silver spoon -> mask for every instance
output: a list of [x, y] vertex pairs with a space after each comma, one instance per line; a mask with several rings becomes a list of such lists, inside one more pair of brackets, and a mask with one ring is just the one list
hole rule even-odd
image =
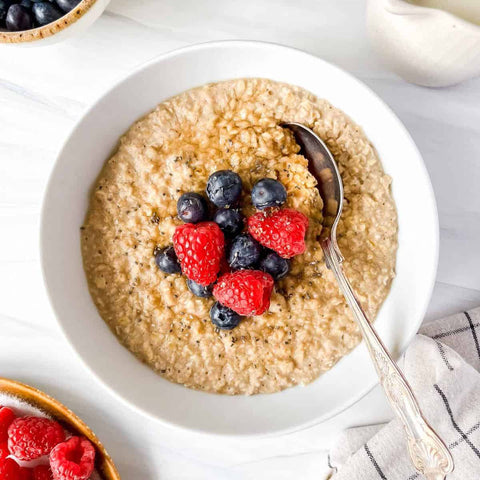
[[401, 371], [392, 358], [362, 308], [342, 268], [343, 259], [336, 240], [336, 229], [341, 215], [343, 202], [343, 184], [333, 156], [325, 144], [312, 130], [298, 123], [286, 123], [281, 125], [291, 130], [304, 155], [308, 161], [309, 170], [317, 181], [317, 187], [324, 202], [323, 213], [323, 229], [319, 240], [323, 250], [327, 267], [333, 272], [360, 328], [385, 393], [396, 415], [402, 423], [407, 436], [410, 457], [418, 473], [422, 474], [429, 480], [444, 480], [447, 474], [452, 472], [454, 468], [453, 458], [444, 443], [427, 422], [422, 413], [412, 390]]

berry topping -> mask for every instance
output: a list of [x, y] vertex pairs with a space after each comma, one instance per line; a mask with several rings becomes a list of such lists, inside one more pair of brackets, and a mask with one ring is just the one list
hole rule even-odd
[[213, 285], [204, 286], [199, 284], [192, 280], [188, 279], [187, 280], [187, 285], [189, 289], [194, 295], [199, 297], [208, 298], [212, 296]]
[[177, 200], [177, 210], [179, 218], [186, 223], [197, 223], [205, 220], [207, 216], [208, 208], [206, 200], [199, 193], [185, 193]]
[[248, 231], [260, 244], [275, 251], [283, 258], [290, 258], [296, 255], [302, 254], [305, 250], [305, 236], [308, 226], [308, 218], [300, 212], [292, 209], [285, 208], [268, 212], [261, 212], [257, 213], [248, 219]]
[[53, 447], [65, 439], [65, 434], [61, 425], [55, 421], [45, 418], [41, 418], [30, 416], [15, 419], [8, 429], [8, 442], [9, 450], [14, 456], [20, 460], [32, 460], [40, 457], [49, 454]]
[[41, 466], [36, 466], [33, 470], [33, 480], [53, 480], [53, 475], [51, 470], [49, 466], [47, 465], [39, 465]]
[[32, 7], [32, 12], [38, 25], [42, 26], [55, 21], [64, 15], [62, 11], [53, 4], [47, 1], [42, 2], [36, 2]]
[[9, 31], [17, 31], [26, 30], [32, 28], [32, 19], [30, 13], [27, 8], [19, 4], [14, 4], [9, 7], [6, 17], [5, 21], [6, 27]]
[[273, 287], [273, 278], [267, 273], [254, 270], [241, 270], [233, 273], [223, 275], [218, 281], [214, 288], [213, 293], [216, 299], [223, 305], [228, 307], [241, 315], [261, 315], [269, 308], [270, 302], [270, 297]]
[[206, 192], [210, 201], [218, 207], [228, 207], [234, 205], [239, 199], [242, 189], [242, 182], [240, 176], [236, 173], [230, 170], [222, 170], [214, 173], [208, 178]]
[[222, 232], [216, 223], [212, 222], [205, 222], [197, 224], [185, 224], [177, 227], [173, 236], [174, 248], [181, 265], [182, 271], [188, 278], [204, 286], [208, 286], [215, 281], [220, 268], [221, 261], [224, 254], [224, 237]]
[[12, 422], [14, 421], [15, 417], [14, 411], [7, 407], [0, 407], [0, 442], [6, 441], [8, 438], [8, 429]]
[[231, 238], [235, 236], [240, 233], [243, 229], [244, 225], [244, 217], [240, 211], [235, 209], [228, 209], [220, 208], [215, 214], [213, 220], [218, 224], [220, 228], [223, 232], [225, 236]]
[[50, 453], [50, 464], [55, 480], [87, 480], [93, 472], [95, 456], [95, 450], [93, 446], [87, 439], [79, 437], [71, 437], [66, 441], [57, 445]]
[[261, 245], [248, 234], [241, 234], [233, 240], [230, 246], [227, 259], [229, 264], [232, 269], [239, 269], [252, 267], [257, 263], [260, 258], [262, 250]]
[[266, 178], [257, 182], [254, 186], [251, 193], [252, 204], [258, 209], [264, 209], [270, 207], [279, 207], [285, 203], [287, 196], [286, 190], [282, 183], [274, 179]]
[[226, 273], [230, 273], [231, 271], [231, 269], [229, 265], [225, 256], [223, 256], [220, 263], [220, 269], [218, 275], [219, 276], [220, 276]]
[[0, 462], [0, 480], [22, 480], [20, 472], [20, 467], [12, 458], [8, 458], [5, 460]]
[[216, 301], [210, 310], [210, 317], [213, 324], [220, 329], [227, 330], [233, 329], [238, 325], [242, 318], [239, 314], [227, 307], [223, 305]]
[[273, 278], [276, 281], [286, 276], [289, 270], [290, 265], [288, 260], [279, 256], [276, 252], [270, 252], [260, 261], [259, 268], [263, 271], [269, 273]]
[[160, 270], [168, 274], [178, 273], [182, 271], [179, 263], [174, 249], [171, 245], [167, 247], [162, 249], [155, 249], [154, 254], [155, 258], [155, 262]]

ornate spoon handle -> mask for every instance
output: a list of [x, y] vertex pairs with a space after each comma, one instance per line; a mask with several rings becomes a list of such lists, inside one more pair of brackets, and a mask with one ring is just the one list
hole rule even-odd
[[399, 368], [393, 360], [362, 308], [348, 280], [345, 276], [341, 264], [343, 260], [337, 246], [328, 238], [321, 242], [328, 268], [332, 270], [361, 330], [363, 336], [378, 374], [380, 382], [395, 413], [402, 423], [407, 436], [409, 453], [416, 470], [430, 480], [444, 480], [447, 474], [452, 472], [454, 467], [453, 459], [449, 451], [443, 442], [427, 422], [423, 416], [412, 390]]

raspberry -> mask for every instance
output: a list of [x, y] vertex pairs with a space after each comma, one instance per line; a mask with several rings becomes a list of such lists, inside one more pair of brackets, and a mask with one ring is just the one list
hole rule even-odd
[[191, 280], [195, 281], [201, 285], [206, 286], [214, 282], [220, 269], [221, 261], [224, 255], [224, 235], [216, 223], [212, 222], [204, 222], [196, 224], [185, 224], [177, 227], [173, 236], [173, 240], [174, 248], [184, 274]]
[[5, 441], [0, 443], [0, 462], [5, 459], [10, 455], [10, 453], [8, 449], [8, 441]]
[[270, 302], [270, 297], [274, 283], [273, 278], [267, 273], [254, 270], [241, 270], [236, 272], [223, 275], [218, 281], [213, 290], [214, 297], [223, 305], [231, 309], [241, 315], [261, 315], [269, 308]]
[[8, 428], [15, 418], [15, 414], [10, 408], [6, 407], [0, 407], [0, 442], [6, 441], [8, 438]]
[[54, 480], [87, 480], [93, 472], [95, 456], [95, 450], [93, 446], [87, 439], [79, 437], [72, 437], [66, 441], [56, 446], [50, 453], [50, 464], [53, 474]]
[[283, 258], [289, 258], [301, 254], [306, 250], [304, 238], [308, 227], [308, 218], [301, 213], [293, 209], [285, 208], [282, 209], [256, 213], [248, 219], [248, 231], [252, 237], [258, 241], [262, 245], [275, 251]]
[[33, 480], [33, 470], [29, 468], [25, 467], [20, 467], [19, 472], [18, 480]]
[[33, 469], [33, 480], [53, 480], [53, 475], [51, 470], [49, 466], [45, 465], [40, 465], [42, 466], [38, 466]]
[[23, 480], [20, 473], [20, 467], [13, 459], [8, 458], [0, 462], [0, 480]]
[[10, 453], [20, 460], [32, 460], [40, 457], [49, 454], [53, 447], [65, 440], [65, 434], [61, 425], [55, 421], [45, 418], [41, 418], [30, 416], [15, 419], [8, 429], [8, 445]]

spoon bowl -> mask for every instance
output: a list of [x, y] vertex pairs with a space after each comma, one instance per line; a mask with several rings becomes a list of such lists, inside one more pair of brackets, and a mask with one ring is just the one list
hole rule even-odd
[[321, 237], [322, 240], [328, 236], [336, 237], [336, 229], [342, 212], [343, 204], [343, 183], [337, 166], [332, 154], [326, 145], [312, 130], [301, 124], [297, 123], [285, 123], [282, 126], [291, 130], [297, 143], [301, 148], [301, 152], [308, 160], [308, 167], [310, 172], [317, 180], [317, 184], [323, 203], [323, 227]]

